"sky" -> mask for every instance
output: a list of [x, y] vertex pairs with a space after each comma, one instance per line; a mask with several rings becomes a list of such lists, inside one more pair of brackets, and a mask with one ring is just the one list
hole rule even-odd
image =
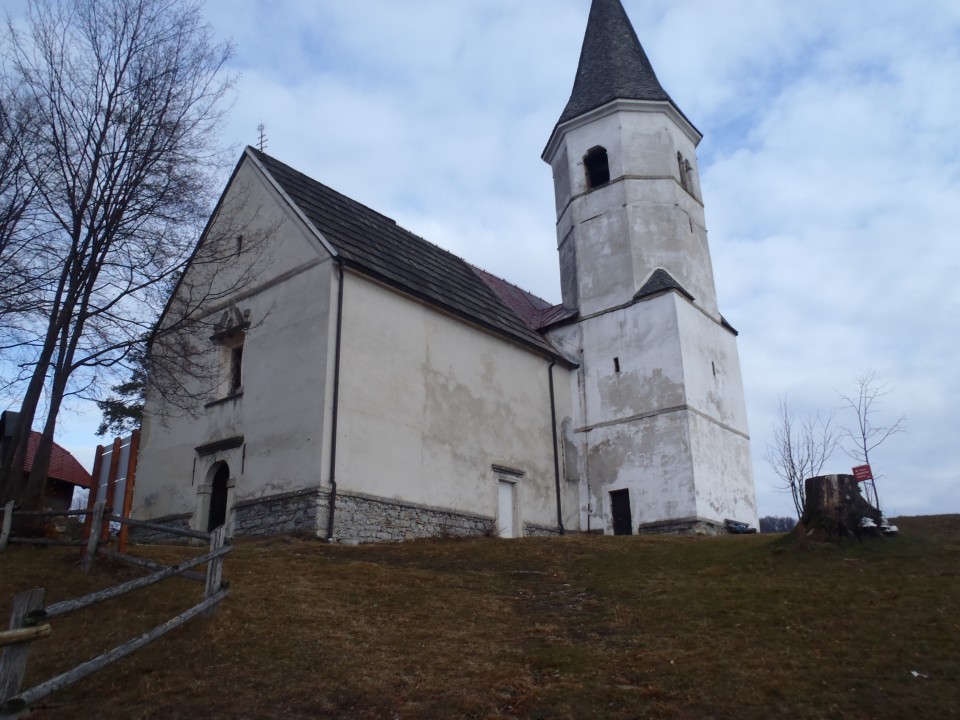
[[[698, 159], [720, 310], [738, 330], [760, 515], [791, 515], [792, 503], [764, 459], [783, 397], [797, 419], [833, 416], [837, 426], [855, 423], [840, 397], [857, 391], [856, 378], [873, 371], [884, 390], [875, 420], [882, 425], [905, 415], [905, 432], [891, 437], [871, 455], [883, 507], [888, 515], [960, 512], [960, 405], [960, 285], [960, 247], [960, 3], [950, 0], [622, 0], [663, 87], [703, 134]], [[213, 0], [205, 11], [216, 36], [235, 43], [236, 98], [227, 118], [223, 140], [237, 148], [257, 143], [259, 123], [265, 125], [267, 152], [448, 250], [555, 303], [560, 299], [551, 170], [539, 156], [570, 94], [589, 8], [589, 0]], [[98, 413], [76, 407], [62, 422], [58, 440], [91, 466]], [[849, 472], [854, 462], [838, 449], [823, 472]]]

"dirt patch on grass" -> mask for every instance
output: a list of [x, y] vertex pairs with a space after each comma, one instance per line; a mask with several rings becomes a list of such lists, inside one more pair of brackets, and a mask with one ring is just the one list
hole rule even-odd
[[[899, 519], [901, 538], [844, 544], [829, 552], [784, 551], [770, 536], [705, 538], [577, 537], [507, 541], [486, 538], [347, 547], [300, 538], [240, 539], [224, 564], [232, 594], [211, 618], [197, 620], [84, 682], [56, 695], [33, 713], [35, 718], [580, 718], [791, 718], [960, 717], [960, 577], [956, 574], [960, 517]], [[52, 638], [34, 644], [26, 682], [31, 685], [122, 642], [197, 602], [201, 584], [177, 579], [56, 621]], [[138, 571], [102, 562], [89, 577], [79, 573], [76, 552], [13, 547], [0, 557], [0, 610], [6, 618], [15, 592], [44, 585], [50, 603], [138, 575]], [[197, 548], [142, 547], [135, 552], [169, 564], [197, 553]]]

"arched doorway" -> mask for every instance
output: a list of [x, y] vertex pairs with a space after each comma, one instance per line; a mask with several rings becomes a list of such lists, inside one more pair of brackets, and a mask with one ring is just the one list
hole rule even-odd
[[226, 523], [228, 492], [228, 484], [230, 473], [227, 463], [219, 462], [210, 470], [213, 475], [209, 504], [207, 531], [211, 531]]

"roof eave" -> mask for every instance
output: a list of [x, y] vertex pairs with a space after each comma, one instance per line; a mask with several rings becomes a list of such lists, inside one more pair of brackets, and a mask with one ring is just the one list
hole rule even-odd
[[568, 132], [618, 112], [664, 113], [679, 127], [696, 147], [704, 136], [676, 106], [672, 101], [624, 99], [620, 98], [611, 101], [571, 119], [556, 125], [541, 156], [544, 161], [550, 165], [560, 146], [563, 136]]

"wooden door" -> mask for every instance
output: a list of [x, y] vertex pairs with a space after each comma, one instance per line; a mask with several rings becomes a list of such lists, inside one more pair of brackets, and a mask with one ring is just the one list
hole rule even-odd
[[632, 535], [632, 519], [630, 503], [629, 490], [610, 491], [611, 509], [614, 535]]
[[220, 463], [213, 480], [211, 489], [207, 530], [209, 532], [225, 524], [226, 520], [228, 495], [228, 482], [230, 475], [229, 466], [225, 463]]
[[515, 484], [510, 482], [498, 481], [498, 507], [497, 526], [499, 538], [515, 538]]

